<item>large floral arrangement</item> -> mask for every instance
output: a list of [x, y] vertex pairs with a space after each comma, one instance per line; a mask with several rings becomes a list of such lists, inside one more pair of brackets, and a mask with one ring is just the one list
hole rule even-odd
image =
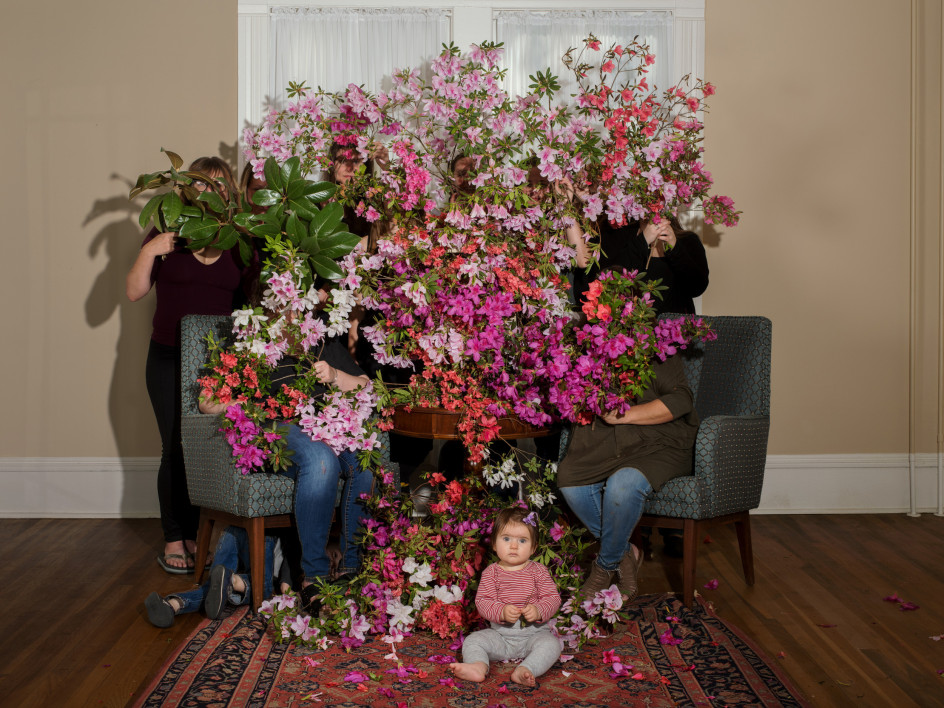
[[517, 461], [511, 456], [484, 466], [483, 474], [450, 481], [437, 472], [429, 478], [436, 494], [426, 519], [415, 516], [411, 502], [401, 500], [390, 473], [382, 474], [385, 493], [368, 501], [372, 511], [365, 537], [366, 556], [361, 572], [346, 589], [328, 584], [322, 589], [328, 605], [317, 618], [300, 614], [295, 595], [277, 596], [263, 605], [262, 613], [273, 620], [277, 638], [325, 649], [332, 635], [339, 635], [343, 647], [359, 646], [369, 633], [378, 634], [393, 647], [415, 631], [426, 630], [457, 641], [454, 647], [459, 648], [463, 634], [485, 624], [475, 609], [474, 598], [481, 570], [491, 561], [489, 543], [495, 514], [513, 502], [534, 510], [527, 520], [542, 529], [543, 540], [532, 559], [549, 567], [565, 603], [550, 625], [567, 649], [576, 651], [587, 641], [600, 637], [625, 616], [621, 611], [625, 600], [614, 587], [578, 603], [573, 598], [574, 589], [580, 585], [588, 543], [583, 540], [584, 529], [573, 529], [555, 506], [551, 485], [557, 465], [540, 463], [535, 457]]
[[[429, 84], [414, 69], [394, 73], [392, 90], [371, 96], [355, 85], [338, 95], [291, 87], [296, 99], [285, 111], [272, 111], [259, 131], [246, 131], [247, 156], [258, 170], [266, 156], [300, 160], [303, 170], [329, 169], [332, 144], [364, 161], [384, 146], [390, 158], [373, 170], [362, 169], [339, 197], [368, 220], [386, 227], [375, 253], [353, 252], [341, 262], [345, 273], [338, 286], [380, 316], [364, 333], [382, 363], [405, 367], [423, 364], [405, 389], [382, 395], [387, 414], [393, 405], [440, 406], [461, 413], [460, 430], [473, 457], [482, 458], [503, 416], [514, 416], [537, 426], [558, 418], [581, 422], [613, 398], [610, 376], [582, 377], [587, 348], [570, 326], [568, 270], [574, 267], [575, 247], [589, 241], [601, 217], [614, 223], [674, 215], [681, 209], [702, 205], [706, 219], [733, 225], [738, 217], [729, 198], [709, 195], [711, 180], [701, 161], [701, 112], [714, 87], [698, 80], [658, 94], [647, 85], [646, 74], [654, 58], [646, 46], [635, 41], [603, 51], [592, 35], [580, 51], [567, 54], [565, 64], [576, 73], [581, 88], [570, 104], [558, 97], [558, 82], [549, 72], [536, 75], [529, 96], [511, 97], [502, 90], [501, 47], [485, 43], [463, 56], [452, 46], [434, 60]], [[657, 328], [644, 317], [614, 319], [636, 350], [620, 373], [644, 382], [647, 359], [668, 347], [659, 334], [697, 333], [699, 328]], [[616, 395], [623, 408], [631, 403], [633, 388]], [[453, 175], [455, 161], [463, 162], [464, 177]]]

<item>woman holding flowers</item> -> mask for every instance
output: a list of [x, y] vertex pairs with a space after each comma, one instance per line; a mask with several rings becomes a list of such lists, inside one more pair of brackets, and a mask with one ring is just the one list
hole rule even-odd
[[[295, 516], [302, 553], [301, 563], [304, 576], [301, 595], [305, 605], [313, 615], [321, 605], [317, 597], [321, 582], [329, 579], [331, 563], [327, 547], [339, 483], [344, 482], [339, 512], [341, 524], [341, 561], [335, 583], [357, 573], [360, 555], [356, 537], [367, 515], [361, 496], [372, 493], [373, 474], [359, 464], [356, 453], [347, 448], [337, 453], [328, 443], [331, 433], [322, 434], [311, 427], [319, 425], [313, 411], [301, 409], [299, 422], [280, 426], [279, 432], [285, 435], [287, 447], [292, 453], [289, 465], [278, 472], [295, 479]], [[345, 347], [336, 336], [324, 340], [323, 347], [311, 362], [311, 351], [306, 361], [311, 368], [310, 378], [317, 382], [307, 393], [313, 399], [327, 397], [333, 389], [345, 392], [354, 391], [369, 384], [369, 379], [353, 360]], [[282, 356], [269, 380], [271, 391], [293, 389], [300, 375], [298, 358], [287, 354]], [[200, 411], [206, 413], [224, 413], [230, 406], [214, 399], [200, 400]]]
[[597, 417], [588, 424], [574, 427], [568, 448], [558, 470], [558, 485], [568, 505], [601, 545], [589, 576], [578, 592], [582, 598], [588, 598], [616, 583], [620, 591], [631, 599], [637, 594], [637, 573], [643, 558], [642, 550], [630, 543], [630, 537], [641, 516], [647, 497], [670, 479], [690, 472], [698, 419], [691, 390], [678, 357], [653, 362], [654, 379], [634, 404], [623, 414], [608, 413]]

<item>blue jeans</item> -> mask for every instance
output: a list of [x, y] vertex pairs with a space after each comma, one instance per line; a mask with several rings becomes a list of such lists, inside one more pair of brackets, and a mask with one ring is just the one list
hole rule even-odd
[[615, 571], [624, 555], [629, 549], [629, 539], [642, 514], [646, 500], [652, 492], [652, 487], [642, 473], [634, 468], [622, 468], [614, 473], [604, 482], [581, 486], [563, 487], [560, 490], [568, 505], [594, 537], [600, 541], [600, 550], [596, 562], [605, 571]]
[[341, 555], [340, 573], [356, 572], [360, 564], [360, 555], [356, 537], [367, 515], [366, 510], [360, 499], [360, 494], [371, 494], [374, 474], [361, 468], [355, 453], [346, 451], [337, 456], [326, 443], [313, 440], [296, 425], [289, 425], [286, 442], [293, 452], [291, 468], [281, 473], [294, 479], [296, 483], [295, 500], [295, 518], [302, 550], [302, 566], [306, 579], [328, 578], [331, 564], [326, 549], [340, 482], [344, 483], [339, 511], [341, 520]]
[[[248, 535], [244, 528], [228, 525], [221, 534], [214, 555], [214, 565], [223, 565], [234, 573], [241, 568], [246, 570], [250, 567]], [[183, 605], [177, 614], [191, 613], [199, 611], [209, 590], [209, 579], [198, 588], [188, 591], [166, 596], [178, 598]], [[272, 596], [273, 556], [276, 540], [274, 536], [265, 536], [264, 600]], [[245, 584], [244, 593], [236, 593], [230, 587], [228, 602], [237, 606], [249, 603], [252, 595], [249, 574], [238, 574]]]

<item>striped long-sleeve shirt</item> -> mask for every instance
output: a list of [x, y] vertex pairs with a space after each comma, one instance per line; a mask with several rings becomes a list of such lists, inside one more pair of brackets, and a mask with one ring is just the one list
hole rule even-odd
[[491, 622], [502, 623], [502, 609], [509, 604], [522, 609], [528, 604], [532, 604], [539, 610], [542, 622], [549, 620], [558, 610], [561, 604], [560, 594], [546, 567], [531, 560], [525, 567], [517, 571], [507, 571], [497, 563], [490, 564], [484, 571], [476, 594], [476, 607], [480, 615]]

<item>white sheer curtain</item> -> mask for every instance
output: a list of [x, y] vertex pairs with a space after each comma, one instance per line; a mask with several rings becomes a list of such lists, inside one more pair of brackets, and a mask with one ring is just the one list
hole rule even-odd
[[674, 20], [672, 12], [634, 12], [589, 10], [585, 11], [499, 11], [495, 12], [497, 41], [504, 42], [505, 50], [503, 65], [509, 69], [504, 88], [512, 95], [522, 95], [528, 92], [529, 76], [549, 68], [559, 78], [562, 88], [559, 97], [566, 97], [576, 91], [576, 81], [560, 60], [569, 47], [582, 48], [584, 39], [592, 33], [599, 39], [604, 50], [614, 43], [626, 44], [636, 36], [649, 45], [651, 51], [656, 57], [656, 62], [649, 75], [649, 85], [663, 90], [676, 83], [680, 77], [675, 75], [673, 64], [674, 50], [673, 46]]
[[427, 71], [430, 60], [441, 52], [443, 42], [449, 44], [451, 36], [451, 11], [444, 9], [415, 9], [295, 8], [280, 7], [271, 10], [269, 101], [284, 107], [288, 82], [306, 82], [308, 87], [336, 91], [342, 90], [350, 83], [361, 85], [369, 92], [390, 89], [390, 76], [394, 69], [420, 67]]

